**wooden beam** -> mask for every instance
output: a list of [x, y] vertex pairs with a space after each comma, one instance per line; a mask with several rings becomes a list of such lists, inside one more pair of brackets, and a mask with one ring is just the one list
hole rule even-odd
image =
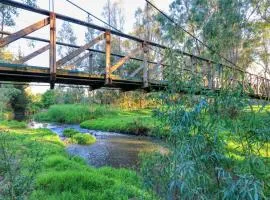
[[148, 60], [148, 52], [146, 44], [144, 42], [143, 46], [143, 50], [144, 52], [143, 57], [144, 55], [143, 61], [144, 59], [143, 66], [143, 87], [146, 88], [149, 86], [149, 72], [147, 58]]
[[89, 60], [88, 58], [89, 64], [89, 74], [93, 74], [93, 56], [92, 52], [89, 56]]
[[72, 63], [74, 64], [75, 65], [81, 62], [85, 59], [89, 57], [92, 53], [93, 52], [89, 52], [80, 57]]
[[129, 77], [132, 78], [140, 72], [144, 67], [144, 65], [141, 65], [140, 67], [136, 69], [133, 73], [131, 73]]
[[111, 84], [112, 80], [111, 82], [111, 35], [110, 31], [106, 31], [105, 35], [106, 43], [105, 49], [106, 55], [106, 59], [105, 63], [106, 61], [105, 72], [105, 84]]
[[23, 37], [33, 32], [42, 28], [50, 23], [50, 18], [48, 17], [44, 19], [27, 27], [4, 38], [0, 39], [0, 46], [1, 48]]
[[57, 67], [63, 66], [66, 63], [83, 52], [84, 51], [95, 45], [95, 44], [99, 42], [105, 38], [105, 34], [103, 33], [101, 34], [97, 37], [88, 43], [83, 46], [82, 46], [78, 49], [72, 52], [63, 58], [57, 61], [56, 63]]
[[49, 60], [50, 74], [50, 88], [53, 89], [54, 89], [54, 87], [56, 79], [56, 17], [55, 13], [52, 13], [51, 11], [50, 16], [50, 53], [49, 51], [50, 56]]
[[142, 48], [142, 46], [138, 47], [137, 48], [132, 50], [128, 55], [120, 59], [115, 65], [111, 67], [111, 73], [118, 69], [120, 67], [125, 64], [126, 60], [127, 61], [133, 56], [139, 52]]
[[29, 60], [30, 60], [40, 54], [48, 50], [49, 48], [50, 50], [50, 44], [47, 45], [37, 50], [26, 56], [22, 58], [18, 61], [17, 62], [18, 64], [22, 64], [28, 61]]

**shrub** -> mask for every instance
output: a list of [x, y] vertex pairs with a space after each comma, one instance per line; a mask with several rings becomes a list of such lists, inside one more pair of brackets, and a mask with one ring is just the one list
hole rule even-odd
[[70, 128], [66, 129], [63, 131], [63, 136], [68, 137], [70, 137], [74, 136], [74, 135], [79, 133], [77, 130]]
[[88, 144], [92, 144], [96, 142], [96, 138], [93, 136], [89, 134], [86, 134], [78, 133], [73, 136], [72, 137], [72, 141], [77, 142], [75, 143], [85, 145]]

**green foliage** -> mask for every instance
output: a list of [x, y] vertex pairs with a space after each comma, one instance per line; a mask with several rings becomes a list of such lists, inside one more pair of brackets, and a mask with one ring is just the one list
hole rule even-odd
[[[156, 198], [150, 193], [142, 188], [142, 184], [140, 179], [134, 171], [123, 169], [115, 169], [108, 167], [96, 169], [89, 166], [80, 158], [68, 156], [64, 149], [64, 145], [57, 135], [46, 129], [12, 129], [6, 126], [9, 132], [0, 131], [0, 177], [5, 179], [0, 179], [1, 188], [0, 199], [19, 199], [48, 200], [87, 199], [104, 200], [111, 199], [113, 200], [124, 199], [128, 200], [133, 198], [138, 199], [152, 200]], [[11, 155], [7, 157], [3, 157], [4, 155]], [[11, 152], [7, 154], [1, 152]]]
[[48, 111], [35, 115], [35, 119], [39, 121], [59, 122], [60, 123], [79, 123], [90, 118], [93, 118], [98, 116], [105, 112], [105, 108], [101, 106], [97, 106], [93, 108], [89, 106], [83, 105], [76, 105], [72, 104], [72, 105], [67, 104], [65, 105], [54, 105], [49, 108]]
[[55, 91], [53, 90], [47, 90], [43, 95], [42, 93], [41, 102], [41, 103], [44, 108], [49, 108], [50, 106], [55, 104], [56, 102], [56, 98]]
[[76, 134], [71, 137], [72, 141], [78, 144], [84, 145], [88, 145], [92, 144], [96, 142], [96, 138], [93, 136], [89, 134], [79, 133]]
[[80, 133], [76, 130], [71, 128], [67, 129], [66, 128], [63, 132], [63, 136], [67, 137], [71, 137], [78, 133]]
[[3, 127], [8, 127], [16, 129], [18, 128], [18, 129], [22, 128], [26, 128], [27, 126], [28, 125], [24, 122], [19, 122], [14, 120], [8, 121], [4, 120], [6, 121], [0, 121], [0, 128]]
[[4, 113], [8, 111], [12, 111], [11, 103], [12, 99], [13, 99], [21, 93], [21, 91], [15, 88], [11, 85], [6, 85], [8, 86], [1, 86], [0, 89], [0, 119], [5, 119], [5, 117]]
[[117, 113], [113, 114], [109, 114], [99, 118], [86, 121], [80, 124], [82, 128], [86, 128], [94, 130], [100, 130], [116, 132], [126, 133], [138, 135], [149, 135], [158, 123], [155, 119], [152, 118], [151, 113], [149, 110], [142, 110], [140, 111], [120, 111]]
[[17, 120], [24, 120], [25, 118], [26, 113], [29, 102], [29, 100], [28, 96], [26, 92], [26, 87], [24, 86], [18, 85], [14, 87], [20, 91], [20, 93], [12, 98], [11, 103], [10, 101], [14, 114], [14, 119]]
[[[258, 111], [254, 111], [241, 86], [224, 85], [217, 93], [209, 91], [203, 91], [203, 96], [197, 95], [197, 91], [200, 91], [203, 86], [203, 82], [200, 77], [189, 74], [181, 69], [185, 66], [180, 55], [176, 55], [169, 51], [167, 55], [170, 61], [170, 64], [165, 72], [169, 84], [166, 92], [158, 97], [162, 101], [162, 105], [155, 113], [156, 117], [161, 121], [162, 126], [167, 127], [168, 131], [168, 141], [169, 153], [162, 155], [151, 155], [147, 156], [143, 163], [142, 173], [144, 177], [144, 182], [146, 187], [153, 189], [164, 199], [267, 199], [269, 196], [269, 171], [270, 169], [268, 147], [269, 143], [269, 113], [263, 111], [265, 107], [261, 107]], [[187, 95], [180, 95], [179, 92], [187, 89]]]
[[73, 129], [69, 128], [71, 129], [66, 129], [63, 131], [63, 135], [66, 137], [67, 137], [71, 138], [71, 142], [74, 143], [83, 145], [92, 144], [96, 142], [96, 138], [93, 136], [89, 134], [84, 133], [80, 133], [80, 132], [74, 129]]

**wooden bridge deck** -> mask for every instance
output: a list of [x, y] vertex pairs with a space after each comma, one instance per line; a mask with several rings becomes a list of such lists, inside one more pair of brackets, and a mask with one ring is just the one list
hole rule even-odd
[[[140, 89], [151, 90], [164, 90], [165, 84], [150, 82], [148, 88], [143, 88], [143, 82], [139, 80], [128, 80], [120, 79], [118, 76], [112, 77], [112, 84], [105, 84], [105, 75], [92, 75], [88, 73], [74, 70], [70, 70], [58, 69], [57, 71], [55, 83], [63, 84], [82, 85], [90, 86], [93, 89], [104, 87], [117, 88], [124, 90], [124, 91]], [[5, 81], [25, 82], [30, 83], [30, 82], [45, 83], [50, 83], [50, 69], [45, 67], [33, 66], [18, 64], [4, 63], [0, 63], [0, 80]]]
[[[181, 56], [186, 64], [181, 69], [187, 73], [187, 79], [196, 75], [201, 79], [202, 87], [198, 94], [204, 93], [205, 91], [210, 90], [217, 92], [222, 88], [230, 87], [234, 88], [240, 84], [245, 92], [252, 98], [270, 99], [270, 79], [254, 74], [248, 72], [240, 68], [211, 60], [199, 55], [195, 55], [176, 49], [123, 33], [67, 16], [41, 9], [32, 7], [12, 0], [0, 0], [2, 4], [22, 9], [37, 14], [45, 16], [45, 18], [26, 27], [14, 33], [0, 32], [6, 37], [0, 38], [0, 49], [5, 48], [10, 44], [20, 39], [24, 39], [46, 43], [46, 45], [21, 58], [14, 64], [0, 61], [0, 81], [29, 82], [35, 82], [50, 83], [50, 87], [54, 88], [55, 83], [74, 85], [85, 85], [95, 89], [103, 87], [118, 88], [126, 91], [130, 90], [143, 89], [149, 91], [157, 91], [166, 89], [166, 81], [153, 82], [149, 76], [154, 76], [161, 77], [160, 80], [166, 80], [163, 76], [163, 71], [168, 62], [165, 57], [166, 50], [169, 49]], [[68, 22], [86, 28], [90, 28], [99, 32], [100, 34], [90, 41], [81, 46], [64, 43], [57, 41], [57, 32], [56, 19]], [[94, 67], [91, 59], [95, 52], [104, 56], [104, 68], [99, 72], [105, 75], [93, 75], [86, 72], [67, 70], [62, 70], [76, 59], [74, 67], [79, 60], [89, 59], [89, 69]], [[121, 38], [132, 41], [135, 45], [124, 55], [117, 54], [112, 52], [114, 43], [112, 41], [113, 37]], [[119, 70], [130, 60], [136, 61], [140, 63], [140, 67], [135, 70], [129, 71], [129, 79], [122, 79], [115, 75], [115, 71]], [[46, 51], [50, 51], [48, 58], [49, 62], [49, 67], [30, 66], [23, 64]], [[32, 33], [49, 25], [48, 39], [29, 36]], [[71, 52], [57, 60], [56, 46], [65, 46], [73, 49]], [[154, 59], [150, 60], [149, 53], [157, 51], [161, 54]], [[138, 74], [142, 80], [134, 80], [130, 78]], [[103, 49], [94, 48], [103, 41]], [[182, 88], [182, 92], [188, 92], [189, 88]], [[149, 69], [154, 69], [161, 74], [156, 74]], [[112, 63], [112, 57], [117, 59], [116, 63]], [[138, 57], [135, 55], [143, 55]]]

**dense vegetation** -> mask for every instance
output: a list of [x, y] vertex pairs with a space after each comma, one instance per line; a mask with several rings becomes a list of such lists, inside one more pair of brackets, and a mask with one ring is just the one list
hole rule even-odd
[[93, 135], [81, 133], [80, 132], [75, 130], [76, 129], [65, 129], [63, 132], [63, 136], [68, 137], [70, 142], [83, 145], [88, 145], [92, 144], [96, 142], [96, 138]]
[[16, 122], [9, 123], [5, 122], [0, 124], [0, 189], [0, 199], [41, 199], [47, 200], [87, 199], [129, 199], [137, 197], [142, 197], [145, 199], [153, 199], [154, 197], [149, 193], [142, 189], [141, 181], [134, 171], [123, 169], [115, 169], [107, 167], [97, 169], [90, 167], [80, 158], [68, 156], [64, 149], [64, 145], [57, 135], [46, 129], [29, 129], [21, 128], [21, 122], [15, 127]]
[[[269, 131], [270, 113], [265, 101], [257, 101], [259, 107], [253, 107], [256, 100], [252, 100], [247, 97], [240, 82], [234, 85], [225, 81], [218, 93], [213, 91], [204, 91], [204, 95], [196, 95], [196, 92], [201, 88], [204, 83], [201, 77], [194, 74], [190, 74], [182, 69], [186, 66], [184, 60], [181, 55], [168, 52], [167, 55], [169, 64], [166, 69], [166, 77], [169, 83], [166, 91], [158, 97], [162, 102], [156, 113], [156, 117], [161, 121], [161, 125], [168, 128], [168, 138], [167, 142], [170, 148], [170, 153], [163, 155], [155, 154], [151, 156], [147, 155], [142, 170], [146, 186], [156, 191], [163, 199], [224, 199], [228, 200], [241, 199], [268, 199], [270, 190], [269, 185], [269, 171], [270, 173], [269, 152], [270, 138]], [[177, 93], [186, 87], [190, 88], [188, 93], [184, 95]], [[227, 80], [226, 75], [223, 80]], [[168, 162], [168, 166], [163, 164]]]
[[90, 129], [95, 130], [99, 130], [116, 132], [127, 133], [138, 135], [149, 135], [153, 134], [159, 130], [154, 127], [158, 127], [158, 121], [152, 117], [152, 111], [148, 109], [135, 110], [131, 111], [121, 109], [117, 107], [102, 105], [78, 105], [70, 104], [72, 105], [65, 104], [67, 105], [54, 105], [50, 107], [47, 111], [39, 113], [35, 116], [35, 120], [41, 121], [65, 123], [81, 123], [81, 127]]
[[[235, 73], [237, 68], [254, 72], [265, 78], [270, 78], [270, 33], [270, 0], [172, 0], [168, 12], [169, 20], [149, 5], [136, 10], [133, 34], [142, 39], [159, 43], [227, 65], [234, 70], [224, 71], [222, 65], [187, 58], [174, 51], [166, 50], [152, 49], [147, 52], [147, 59], [163, 62], [161, 74], [161, 67], [154, 68], [149, 64], [149, 79], [154, 80], [166, 80], [168, 86], [163, 93], [147, 94], [141, 91], [127, 92], [100, 89], [95, 91], [89, 91], [79, 86], [64, 88], [60, 86], [43, 94], [33, 95], [27, 85], [0, 84], [0, 199], [45, 199], [53, 200], [82, 199], [106, 200], [111, 199], [153, 199], [186, 200], [192, 199], [209, 200], [266, 200], [270, 198], [270, 112], [269, 101], [249, 99], [244, 92], [244, 79], [250, 78]], [[33, 119], [38, 121], [77, 124], [84, 128], [140, 135], [149, 135], [162, 138], [169, 150], [164, 153], [143, 154], [140, 175], [131, 170], [106, 167], [96, 169], [89, 166], [80, 158], [69, 156], [65, 151], [65, 145], [58, 136], [46, 129], [28, 129], [26, 122], [8, 121], [12, 119], [19, 120]], [[103, 8], [102, 16], [112, 26], [123, 31], [125, 21], [120, 1], [114, 2], [107, 0]], [[13, 30], [20, 13], [18, 9], [0, 3], [0, 31]], [[20, 58], [34, 51], [35, 43], [30, 41], [31, 45], [19, 46], [18, 52], [14, 52], [13, 45], [0, 49], [0, 61], [16, 63]], [[94, 53], [90, 65], [90, 58], [75, 64], [77, 69], [100, 75], [104, 68], [104, 54]], [[57, 36], [57, 41], [74, 45], [80, 43], [72, 23], [61, 22]], [[126, 55], [132, 49], [138, 47], [136, 43], [112, 37], [111, 45], [113, 53]], [[92, 144], [96, 140], [93, 136], [68, 129], [63, 132], [70, 142], [81, 144]], [[126, 79], [142, 64], [138, 61], [131, 60], [114, 72], [116, 76]], [[62, 58], [75, 49], [58, 44], [57, 56]], [[88, 27], [84, 39], [87, 44], [100, 33]], [[223, 85], [218, 92], [204, 90], [206, 81], [209, 86], [218, 81]], [[26, 4], [38, 7], [36, 0], [21, 0]], [[132, 79], [141, 79], [144, 70], [140, 70]], [[70, 69], [75, 67], [72, 60], [64, 69]], [[95, 48], [104, 50], [104, 42]], [[87, 15], [86, 21], [92, 23], [91, 15]], [[116, 57], [112, 56], [111, 63], [116, 63]], [[213, 71], [213, 77], [215, 81], [208, 77]], [[185, 90], [186, 94], [178, 93]], [[242, 80], [237, 83], [234, 79]]]

